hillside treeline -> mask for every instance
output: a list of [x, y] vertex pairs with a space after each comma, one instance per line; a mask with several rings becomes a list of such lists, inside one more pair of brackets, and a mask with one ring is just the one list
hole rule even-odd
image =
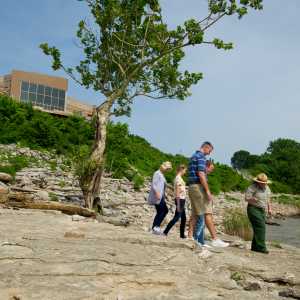
[[289, 193], [300, 194], [300, 143], [290, 139], [280, 138], [270, 143], [266, 151], [266, 152], [261, 155], [254, 155], [244, 150], [242, 150], [235, 152], [231, 160], [232, 165], [236, 170], [246, 171], [252, 175], [255, 175], [260, 172], [264, 172], [271, 178], [272, 182], [271, 187], [274, 192]]
[[[33, 149], [54, 151], [58, 154], [62, 154], [71, 158], [74, 162], [83, 160], [87, 158], [93, 142], [94, 130], [93, 120], [89, 122], [79, 116], [59, 117], [31, 108], [32, 106], [19, 103], [5, 96], [0, 96], [0, 143], [5, 144], [17, 143], [21, 146], [29, 147]], [[109, 123], [106, 153], [106, 163], [105, 168], [113, 177], [120, 178], [125, 177], [133, 181], [138, 189], [143, 183], [145, 178], [151, 176], [156, 169], [160, 166], [161, 162], [168, 160], [175, 166], [188, 163], [188, 158], [181, 155], [175, 155], [164, 153], [153, 146], [143, 138], [136, 135], [130, 134], [127, 124], [115, 123], [117, 124]], [[212, 191], [217, 194], [221, 191], [240, 190], [244, 190], [249, 183], [233, 169], [228, 166], [216, 163], [216, 169], [209, 177], [209, 179]], [[175, 167], [172, 172], [166, 175], [168, 181], [171, 183], [175, 175]]]

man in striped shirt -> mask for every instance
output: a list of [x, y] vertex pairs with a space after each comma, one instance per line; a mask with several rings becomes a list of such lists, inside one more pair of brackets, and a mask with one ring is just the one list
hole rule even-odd
[[190, 160], [189, 167], [188, 178], [189, 176], [189, 195], [191, 203], [192, 210], [192, 214], [193, 218], [197, 220], [196, 225], [194, 232], [194, 238], [197, 242], [203, 246], [210, 247], [204, 244], [204, 223], [206, 224], [210, 233], [212, 237], [212, 246], [219, 247], [226, 247], [229, 245], [216, 237], [216, 230], [213, 222], [212, 211], [212, 204], [213, 198], [211, 193], [209, 187], [207, 179], [207, 161], [206, 157], [213, 151], [213, 145], [209, 142], [204, 142], [199, 150], [194, 153]]

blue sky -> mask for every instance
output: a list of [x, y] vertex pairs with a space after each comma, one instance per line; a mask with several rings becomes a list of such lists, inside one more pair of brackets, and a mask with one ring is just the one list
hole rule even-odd
[[[300, 0], [264, 0], [264, 11], [252, 12], [240, 21], [231, 17], [221, 22], [209, 32], [209, 37], [218, 37], [234, 43], [235, 47], [233, 51], [222, 51], [206, 46], [189, 49], [182, 67], [192, 71], [200, 71], [204, 73], [204, 80], [192, 88], [193, 95], [184, 102], [173, 100], [152, 101], [138, 98], [133, 107], [132, 117], [119, 119], [130, 124], [130, 132], [143, 136], [155, 146], [166, 152], [184, 154], [188, 156], [205, 140], [211, 140], [216, 147], [212, 157], [220, 162], [229, 163], [232, 155], [237, 150], [244, 149], [257, 154], [264, 152], [269, 142], [279, 137], [287, 137], [300, 141], [300, 21], [298, 14], [300, 7]], [[49, 59], [43, 55], [38, 46], [42, 41], [61, 48], [66, 65], [74, 65], [80, 58], [80, 50], [75, 44], [75, 34], [78, 21], [88, 15], [85, 3], [74, 0], [9, 0], [1, 7], [0, 18], [1, 53], [0, 58], [0, 74], [7, 74], [13, 69], [32, 71], [65, 76], [62, 72], [52, 72]], [[162, 0], [162, 4], [167, 21], [172, 26], [192, 17], [198, 18], [206, 14], [206, 0]], [[69, 95], [93, 104], [99, 103], [102, 97], [92, 91], [88, 91], [69, 80]]]

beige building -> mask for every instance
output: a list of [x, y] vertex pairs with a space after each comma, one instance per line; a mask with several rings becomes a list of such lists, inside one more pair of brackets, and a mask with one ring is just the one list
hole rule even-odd
[[10, 75], [5, 75], [7, 76], [0, 76], [0, 94], [8, 94], [10, 93], [10, 89], [11, 77]]
[[34, 107], [53, 114], [65, 116], [75, 114], [80, 115], [88, 119], [91, 118], [95, 110], [94, 106], [81, 102], [71, 97], [67, 96], [68, 84], [68, 80], [62, 77], [50, 76], [43, 74], [13, 70], [11, 74], [0, 77], [0, 92], [8, 95], [17, 101], [25, 103], [31, 103]]

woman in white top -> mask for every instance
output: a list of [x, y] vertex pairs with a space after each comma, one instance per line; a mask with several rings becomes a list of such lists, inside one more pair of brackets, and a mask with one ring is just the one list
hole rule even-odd
[[168, 224], [165, 230], [164, 229], [164, 234], [167, 235], [171, 229], [176, 223], [179, 219], [181, 219], [180, 230], [180, 238], [186, 238], [185, 234], [186, 216], [185, 210], [186, 192], [186, 186], [184, 181], [182, 177], [186, 172], [187, 169], [185, 165], [180, 165], [177, 169], [177, 175], [174, 182], [175, 202], [176, 207], [175, 214], [173, 218]]

